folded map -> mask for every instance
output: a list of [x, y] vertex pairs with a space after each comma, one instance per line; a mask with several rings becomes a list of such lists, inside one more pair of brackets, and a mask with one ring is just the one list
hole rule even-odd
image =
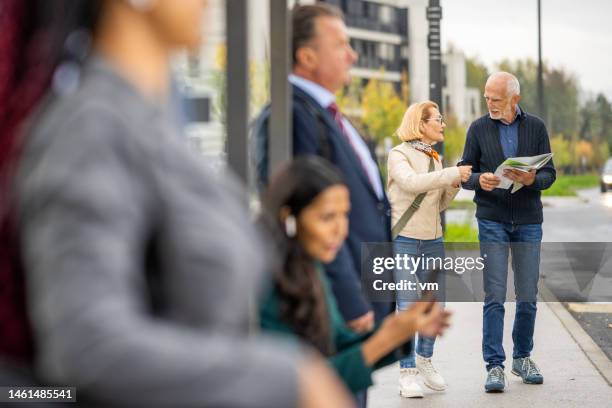
[[534, 169], [537, 170], [544, 166], [552, 157], [554, 153], [547, 153], [545, 154], [528, 157], [515, 157], [507, 159], [499, 165], [494, 174], [502, 180], [496, 188], [507, 189], [511, 186], [513, 186], [511, 193], [514, 193], [524, 186], [522, 184], [511, 180], [503, 175], [505, 169], [512, 169], [527, 172]]

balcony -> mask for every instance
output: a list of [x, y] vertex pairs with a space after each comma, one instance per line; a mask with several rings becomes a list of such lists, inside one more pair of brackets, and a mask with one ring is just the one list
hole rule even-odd
[[364, 56], [360, 56], [358, 60], [355, 65], [355, 67], [360, 68], [378, 70], [382, 67], [385, 71], [394, 72], [400, 72], [406, 65], [401, 59], [388, 60], [376, 57], [372, 58], [368, 58]]
[[405, 29], [405, 25], [399, 24], [392, 22], [385, 23], [381, 21], [367, 17], [352, 15], [345, 15], [345, 21], [347, 26], [362, 29], [373, 31], [395, 34], [402, 35], [406, 35]]

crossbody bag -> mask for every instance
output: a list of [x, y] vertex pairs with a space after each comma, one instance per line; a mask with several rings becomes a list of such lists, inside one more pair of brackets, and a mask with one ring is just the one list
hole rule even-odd
[[[396, 224], [392, 228], [392, 239], [394, 240], [399, 234], [403, 229], [415, 213], [419, 208], [422, 202], [427, 194], [427, 191], [419, 194], [411, 204], [402, 215]], [[434, 157], [430, 157], [428, 172], [433, 172], [435, 169]]]

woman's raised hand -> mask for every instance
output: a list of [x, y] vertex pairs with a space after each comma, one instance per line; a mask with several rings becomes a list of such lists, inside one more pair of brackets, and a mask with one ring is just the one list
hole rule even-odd
[[458, 166], [458, 167], [460, 174], [461, 182], [467, 182], [471, 176], [472, 174], [472, 166], [470, 165], [465, 165], [461, 166]]
[[438, 303], [431, 301], [418, 301], [411, 305], [409, 309], [387, 317], [381, 326], [381, 330], [384, 330], [394, 345], [399, 346], [418, 332], [425, 336], [431, 337], [441, 335], [449, 325], [450, 319], [450, 313], [442, 308]]
[[382, 323], [380, 327], [369, 339], [364, 342], [362, 349], [364, 359], [367, 365], [373, 365], [381, 358], [413, 337], [417, 332], [430, 337], [442, 335], [449, 325], [450, 319], [450, 312], [445, 310], [438, 304], [432, 301], [420, 301], [414, 303], [409, 309], [387, 316]]
[[451, 313], [441, 307], [439, 303], [430, 301], [421, 301], [419, 302], [415, 302], [407, 311], [415, 314], [416, 331], [422, 335], [430, 337], [439, 336], [443, 335], [450, 323], [450, 319]]

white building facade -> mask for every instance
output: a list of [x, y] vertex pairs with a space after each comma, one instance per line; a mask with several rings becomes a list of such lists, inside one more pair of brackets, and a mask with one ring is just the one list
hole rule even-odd
[[[402, 73], [409, 75], [410, 103], [429, 99], [429, 53], [427, 41], [428, 23], [426, 16], [427, 0], [324, 0], [338, 7], [344, 12], [351, 44], [360, 56], [352, 71], [353, 77], [361, 78], [364, 84], [371, 78], [388, 81], [394, 84], [399, 92]], [[179, 92], [188, 101], [182, 105], [189, 111], [185, 118], [185, 132], [191, 145], [205, 156], [215, 158], [223, 157], [226, 137], [218, 113], [222, 107], [218, 105], [223, 90], [219, 80], [220, 71], [219, 58], [225, 46], [225, 0], [210, 0], [209, 13], [205, 22], [207, 35], [207, 40], [198, 54], [191, 57], [183, 55], [176, 57], [173, 67]], [[461, 52], [449, 52], [443, 56], [444, 81], [442, 108], [445, 113], [455, 115], [461, 123], [466, 124], [480, 115], [479, 91], [466, 88], [465, 59]], [[270, 33], [269, 0], [250, 0], [249, 5], [249, 52], [252, 65], [263, 66], [269, 62]], [[295, 3], [312, 4], [315, 0], [289, 0], [288, 4], [291, 8]]]
[[467, 125], [482, 115], [480, 107], [480, 99], [482, 96], [477, 88], [467, 88], [466, 62], [464, 54], [451, 48], [444, 54], [442, 59], [443, 65], [443, 79], [442, 102], [442, 108], [445, 115], [453, 115], [463, 126]]

